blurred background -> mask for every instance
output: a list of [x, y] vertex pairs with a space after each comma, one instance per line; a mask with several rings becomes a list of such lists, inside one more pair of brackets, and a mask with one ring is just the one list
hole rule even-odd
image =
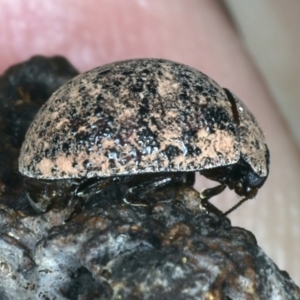
[[231, 0], [224, 0], [224, 1], [240, 35], [249, 52], [263, 76], [275, 100], [294, 136], [299, 149], [300, 146], [300, 0], [294, 0], [285, 1], [279, 0], [253, 0], [249, 1]]
[[[231, 0], [223, 0], [224, 3], [232, 19], [240, 37], [247, 49], [249, 54], [262, 74], [265, 81], [286, 123], [294, 137], [298, 150], [300, 146], [300, 0], [283, 1], [279, 0], [253, 0], [249, 1]], [[279, 222], [276, 226], [274, 233], [279, 238], [277, 243], [269, 243], [264, 241], [263, 230], [258, 224], [257, 228], [258, 238], [263, 249], [273, 258], [280, 268], [287, 268], [293, 278], [299, 286], [300, 281], [299, 256], [294, 256], [288, 257], [282, 253], [281, 245], [287, 250], [293, 242], [291, 239], [295, 239], [300, 246], [299, 222], [290, 221], [290, 226], [289, 233], [283, 231], [280, 225], [291, 220], [299, 219], [299, 206], [291, 207], [286, 207], [288, 204], [281, 202], [282, 208], [288, 211], [288, 221], [283, 216], [283, 212], [275, 212], [279, 207], [280, 199], [275, 196], [273, 200], [276, 204], [269, 207], [268, 214]], [[279, 237], [287, 234], [284, 245], [282, 245], [283, 240]], [[263, 214], [261, 211], [257, 211], [257, 215], [260, 219]], [[283, 191], [288, 199], [290, 191]], [[271, 159], [271, 175], [274, 171]], [[265, 117], [269, 115], [265, 110]], [[299, 195], [296, 195], [296, 199], [299, 199]], [[300, 177], [298, 181], [300, 184]]]

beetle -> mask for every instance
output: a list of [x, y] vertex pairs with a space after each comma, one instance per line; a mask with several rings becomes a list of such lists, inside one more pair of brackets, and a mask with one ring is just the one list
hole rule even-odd
[[223, 191], [226, 187], [245, 197], [242, 201], [255, 197], [269, 175], [269, 154], [264, 135], [255, 118], [242, 102], [230, 91], [221, 87], [205, 74], [189, 66], [162, 59], [136, 59], [112, 63], [99, 67], [77, 76], [58, 89], [41, 108], [28, 130], [19, 155], [19, 171], [26, 177], [27, 184], [40, 192], [37, 209], [45, 212], [54, 198], [60, 199], [72, 195], [86, 197], [99, 192], [113, 184], [121, 184], [125, 186], [124, 198], [132, 202], [146, 197], [165, 186], [185, 184], [193, 186], [195, 172], [220, 183], [217, 187], [202, 191], [200, 197], [204, 202]]

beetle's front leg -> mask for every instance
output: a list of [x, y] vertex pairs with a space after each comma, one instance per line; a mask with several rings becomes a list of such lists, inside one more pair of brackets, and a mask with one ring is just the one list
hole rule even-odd
[[69, 207], [73, 208], [71, 213], [65, 221], [66, 222], [70, 221], [74, 216], [79, 214], [83, 211], [85, 203], [86, 203], [88, 198], [91, 196], [101, 192], [104, 189], [113, 181], [113, 178], [95, 178], [91, 179], [85, 180], [84, 181], [80, 183], [74, 193], [72, 198], [69, 202]]
[[222, 185], [222, 184], [212, 188], [208, 188], [201, 191], [200, 194], [201, 204], [207, 211], [211, 211], [217, 215], [217, 216], [221, 216], [222, 214], [223, 213], [209, 202], [209, 199], [223, 192], [226, 187], [226, 185]]
[[[152, 198], [160, 198], [163, 191], [157, 191], [161, 188], [172, 184], [181, 182], [184, 178], [184, 173], [174, 173], [167, 176], [165, 175], [159, 176], [155, 176], [152, 178], [138, 184], [128, 189], [123, 199], [123, 201], [128, 204], [140, 206], [148, 206], [145, 204], [141, 203], [147, 195], [151, 196]], [[159, 196], [160, 197], [155, 197], [155, 195]], [[160, 195], [157, 193], [160, 192]], [[167, 199], [162, 199], [165, 200]]]
[[75, 195], [82, 198], [90, 197], [91, 196], [99, 193], [109, 185], [114, 179], [113, 177], [108, 177], [110, 178], [93, 178], [83, 181], [78, 187], [75, 192]]

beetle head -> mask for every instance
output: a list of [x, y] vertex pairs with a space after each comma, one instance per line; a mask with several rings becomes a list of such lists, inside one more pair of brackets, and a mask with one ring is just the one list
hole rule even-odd
[[[248, 198], [254, 198], [259, 190], [263, 185], [267, 178], [269, 173], [269, 163], [270, 165], [269, 152], [268, 148], [265, 144], [265, 160], [266, 176], [261, 176], [256, 173], [253, 169], [251, 165], [243, 158], [243, 154], [237, 165], [237, 170], [233, 170], [240, 175], [240, 180], [234, 181], [234, 189], [237, 194], [241, 196], [244, 196]], [[228, 185], [229, 186], [230, 182]]]
[[200, 174], [212, 180], [214, 180], [226, 185], [231, 189], [235, 191], [239, 196], [243, 196], [249, 199], [255, 197], [259, 189], [262, 187], [268, 176], [269, 168], [269, 153], [266, 147], [267, 172], [267, 176], [259, 176], [246, 161], [241, 155], [239, 161], [231, 165], [224, 166], [206, 170], [201, 170]]
[[258, 176], [250, 170], [249, 169], [246, 176], [242, 176], [239, 180], [232, 180], [231, 178], [227, 178], [228, 182], [227, 184], [230, 189], [234, 189], [236, 193], [240, 196], [243, 196], [247, 198], [253, 198], [255, 197], [257, 193], [259, 188], [262, 187], [267, 177], [260, 177]]

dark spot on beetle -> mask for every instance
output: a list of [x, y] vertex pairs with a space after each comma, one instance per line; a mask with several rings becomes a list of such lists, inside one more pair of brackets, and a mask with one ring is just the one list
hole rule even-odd
[[105, 124], [108, 126], [105, 127], [101, 133], [103, 137], [108, 138], [110, 137], [112, 133], [112, 129], [107, 125], [109, 124]]
[[[111, 147], [113, 148], [110, 148], [106, 151], [104, 153], [105, 157], [109, 158], [110, 159], [114, 159], [118, 157], [119, 156], [118, 153], [117, 149], [115, 147]], [[113, 157], [114, 156], [116, 157]]]
[[134, 108], [134, 104], [127, 100], [124, 100], [124, 104], [126, 108]]
[[76, 144], [81, 145], [79, 144], [84, 144], [85, 142], [89, 140], [90, 137], [88, 132], [86, 131], [81, 131], [76, 134], [75, 135]]
[[147, 75], [150, 73], [149, 69], [143, 69], [142, 72], [142, 74]]
[[121, 74], [126, 77], [130, 76], [130, 75], [134, 74], [134, 71], [126, 70], [124, 72], [123, 70]]
[[135, 161], [137, 165], [139, 165], [141, 161], [142, 157], [142, 153], [135, 147], [134, 147], [131, 152], [130, 154], [131, 158]]
[[122, 145], [124, 141], [123, 142], [123, 138], [119, 135], [114, 139], [114, 144], [117, 145]]
[[69, 143], [64, 142], [62, 145], [62, 151], [65, 153], [69, 151], [69, 145], [70, 147]]
[[211, 164], [211, 159], [207, 157], [206, 157], [204, 161], [204, 165], [206, 166]]
[[175, 157], [179, 156], [180, 155], [182, 151], [176, 146], [172, 145], [168, 145], [163, 152], [167, 157], [170, 161], [171, 160]]
[[191, 106], [187, 105], [185, 108], [185, 114], [189, 114], [191, 111]]
[[83, 165], [85, 169], [90, 169], [92, 167], [92, 163], [87, 159], [85, 161], [84, 159]]
[[79, 164], [75, 161], [73, 161], [72, 166], [74, 168], [76, 168], [78, 165]]
[[97, 106], [94, 111], [94, 113], [96, 116], [101, 115], [102, 111], [103, 113], [103, 108], [99, 106]]
[[[140, 121], [139, 124], [140, 126], [138, 131], [137, 132], [138, 140], [140, 143], [141, 148], [145, 151], [145, 148], [150, 146], [151, 147], [151, 151], [150, 152], [152, 153], [154, 147], [159, 148], [159, 142], [157, 138], [157, 133], [151, 131], [146, 122]], [[147, 150], [149, 153], [148, 149]]]
[[223, 130], [225, 130], [227, 125], [228, 124], [222, 123], [220, 123], [218, 127], [218, 129]]
[[128, 162], [132, 160], [133, 159], [129, 156], [127, 156], [125, 157], [120, 160], [120, 164], [123, 166], [127, 165]]
[[39, 163], [42, 159], [43, 157], [39, 155], [34, 155], [33, 158], [34, 163]]
[[56, 155], [58, 151], [58, 149], [53, 147], [52, 147], [49, 157], [56, 157]]
[[197, 131], [198, 133], [197, 129], [189, 129], [191, 130], [184, 131], [183, 134], [184, 139], [188, 139], [193, 138], [197, 135]]
[[47, 121], [44, 126], [46, 128], [48, 128], [51, 124], [52, 122], [51, 121]]
[[74, 108], [73, 107], [70, 111], [70, 115], [72, 118], [76, 118], [77, 116], [77, 110]]
[[82, 94], [86, 89], [87, 88], [83, 85], [82, 84], [78, 90], [79, 94]]
[[80, 104], [83, 105], [81, 106], [85, 108], [89, 106], [89, 102], [88, 101], [84, 101]]
[[86, 111], [85, 112], [85, 117], [87, 118], [91, 116], [91, 112], [92, 111], [88, 110]]
[[231, 123], [231, 119], [227, 113], [223, 108], [214, 106], [202, 106], [201, 112], [202, 112], [203, 117], [206, 121], [208, 126], [208, 130], [210, 133], [214, 132], [216, 128], [220, 129], [221, 124], [223, 128], [227, 128], [230, 123]]
[[55, 133], [52, 139], [51, 144], [56, 145], [57, 145], [60, 140], [59, 136], [56, 134]]
[[[193, 77], [193, 76], [192, 72], [185, 71], [181, 70], [182, 71], [178, 72], [178, 75], [179, 81], [183, 82], [188, 81], [188, 82], [192, 82], [191, 77]], [[175, 69], [174, 71], [176, 71]]]
[[196, 147], [195, 150], [196, 155], [201, 155], [202, 152], [200, 148], [198, 147]]
[[186, 124], [189, 122], [186, 120], [190, 119], [188, 117], [188, 114], [185, 112], [181, 112], [179, 116], [180, 122], [184, 124]]
[[258, 140], [256, 138], [255, 143], [255, 147], [258, 151], [260, 148], [260, 144]]
[[114, 79], [113, 84], [116, 88], [119, 88], [121, 86], [121, 82], [119, 80], [115, 80]]
[[239, 129], [239, 133], [240, 137], [247, 136], [248, 130], [245, 126], [240, 126]]
[[99, 102], [105, 101], [105, 100], [102, 94], [99, 94], [99, 96], [98, 94], [96, 98], [97, 104], [99, 104]]
[[88, 146], [85, 145], [85, 149], [84, 150], [87, 155], [90, 155], [91, 151], [91, 147], [90, 144], [87, 143]]
[[177, 96], [179, 97], [177, 98], [183, 102], [187, 102], [191, 99], [190, 98], [186, 93], [181, 93]]
[[41, 138], [45, 135], [46, 131], [45, 129], [43, 130], [41, 130], [38, 135], [39, 138]]
[[151, 80], [147, 81], [146, 86], [147, 91], [151, 94], [154, 95], [158, 94], [157, 93], [157, 84], [153, 79], [149, 79]]
[[235, 126], [234, 125], [230, 123], [231, 124], [229, 124], [226, 126], [227, 130], [235, 135], [237, 130]]
[[138, 78], [136, 81], [136, 82], [133, 83], [131, 87], [131, 91], [135, 93], [142, 92], [143, 90], [143, 80]]
[[111, 92], [111, 87], [110, 83], [107, 83], [102, 85], [102, 89], [106, 91], [107, 92]]
[[187, 150], [186, 155], [188, 157], [194, 156], [195, 152], [195, 148], [193, 147], [189, 144], [185, 144], [186, 150]]
[[142, 117], [148, 116], [150, 114], [149, 103], [147, 98], [145, 97], [141, 102], [140, 106], [139, 107], [139, 113], [141, 116]]
[[198, 93], [202, 93], [204, 89], [203, 88], [202, 86], [197, 85], [194, 87], [195, 89]]
[[219, 160], [223, 159], [223, 154], [219, 152], [217, 152], [217, 157], [218, 155]]
[[113, 169], [116, 168], [116, 164], [114, 159], [109, 159], [109, 167]]
[[49, 148], [48, 148], [44, 150], [44, 154], [46, 158], [48, 158], [50, 154], [50, 152]]
[[89, 123], [87, 122], [86, 118], [84, 118], [79, 115], [80, 116], [69, 119], [69, 125], [68, 123], [69, 128], [68, 132], [64, 132], [67, 134], [65, 135], [68, 135], [70, 131], [75, 135], [77, 134], [80, 128], [80, 127], [84, 127], [88, 128], [89, 127]]
[[151, 124], [157, 127], [158, 130], [161, 130], [162, 128], [162, 126], [158, 123], [160, 122], [156, 122], [158, 121], [153, 117], [151, 117], [150, 120]]
[[214, 134], [215, 133], [215, 129], [211, 126], [207, 126], [206, 129], [206, 131], [210, 134]]
[[182, 88], [185, 89], [190, 89], [190, 86], [187, 82], [183, 82], [182, 84]]
[[[49, 107], [47, 110], [49, 114], [53, 113], [54, 112], [54, 108], [53, 107]], [[59, 104], [59, 103], [58, 102], [58, 104]]]

